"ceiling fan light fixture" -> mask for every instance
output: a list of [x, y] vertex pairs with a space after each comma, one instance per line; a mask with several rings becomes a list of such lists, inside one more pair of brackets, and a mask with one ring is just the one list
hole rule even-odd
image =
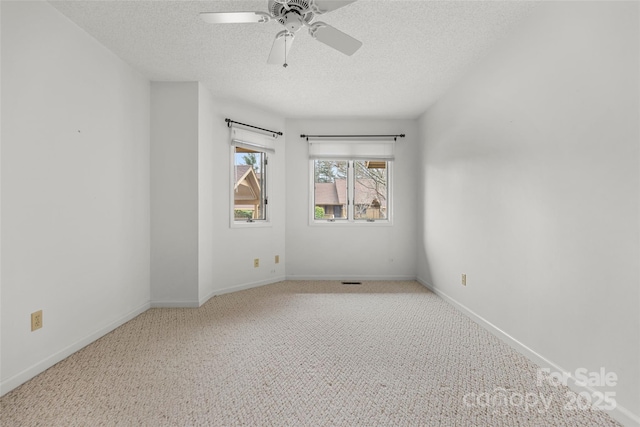
[[301, 15], [294, 11], [289, 11], [284, 17], [284, 22], [283, 24], [289, 32], [294, 33], [300, 30], [304, 24]]

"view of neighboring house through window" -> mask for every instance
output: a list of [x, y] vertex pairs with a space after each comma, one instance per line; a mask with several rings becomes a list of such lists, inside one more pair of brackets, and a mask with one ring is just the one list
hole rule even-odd
[[354, 218], [357, 220], [361, 219], [372, 220], [387, 219], [387, 162], [383, 161], [354, 161]]
[[314, 165], [315, 187], [314, 192], [315, 208], [314, 217], [319, 220], [326, 219], [340, 220], [348, 218], [347, 201], [347, 185], [348, 165], [348, 161], [319, 160], [315, 160]]
[[233, 196], [234, 204], [233, 208], [235, 221], [245, 221], [266, 220], [267, 208], [266, 183], [266, 174], [267, 156], [265, 152], [239, 146], [234, 146], [234, 174], [235, 178], [233, 192]]
[[388, 220], [388, 199], [388, 182], [389, 162], [385, 161], [353, 160], [335, 160], [319, 159], [313, 161], [314, 177], [314, 220], [343, 221], [365, 221]]

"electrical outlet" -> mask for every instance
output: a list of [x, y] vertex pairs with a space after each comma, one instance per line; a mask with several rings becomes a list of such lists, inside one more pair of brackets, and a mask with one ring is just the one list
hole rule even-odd
[[42, 309], [31, 314], [31, 331], [34, 331], [43, 327], [43, 318]]
[[466, 274], [462, 274], [461, 279], [461, 284], [464, 286], [466, 286], [467, 283], [465, 282], [467, 281], [466, 278]]
[[275, 255], [275, 262], [277, 265], [280, 261], [280, 259], [279, 255]]
[[259, 259], [257, 258], [255, 259], [254, 260], [254, 268], [258, 268], [259, 266]]

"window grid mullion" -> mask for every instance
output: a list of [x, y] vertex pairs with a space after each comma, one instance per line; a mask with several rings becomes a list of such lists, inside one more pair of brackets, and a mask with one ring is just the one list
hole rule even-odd
[[354, 170], [354, 162], [349, 160], [348, 165], [347, 189], [348, 197], [348, 221], [353, 222], [355, 215], [354, 198], [355, 194], [354, 193], [354, 181], [355, 177]]

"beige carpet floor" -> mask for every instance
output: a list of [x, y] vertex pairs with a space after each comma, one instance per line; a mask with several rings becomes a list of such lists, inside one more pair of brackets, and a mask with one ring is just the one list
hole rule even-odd
[[329, 281], [288, 281], [216, 297], [197, 309], [151, 309], [0, 398], [0, 425], [7, 426], [269, 426], [618, 426], [606, 412], [588, 409], [566, 410], [568, 388], [538, 383], [536, 366], [416, 282], [366, 282], [352, 287]]

